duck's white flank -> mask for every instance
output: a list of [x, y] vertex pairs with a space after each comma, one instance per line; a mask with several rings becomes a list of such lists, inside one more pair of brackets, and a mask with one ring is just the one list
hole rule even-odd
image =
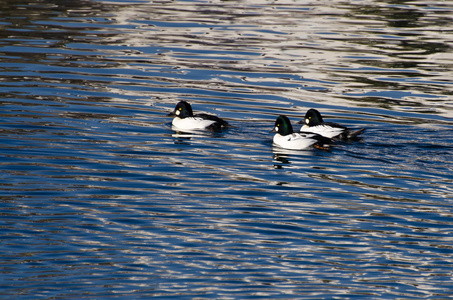
[[311, 132], [319, 134], [325, 137], [332, 138], [337, 136], [341, 134], [345, 131], [345, 128], [339, 127], [335, 127], [328, 125], [321, 124], [321, 125], [312, 126], [304, 125], [302, 126], [300, 130], [303, 131], [307, 132]]
[[308, 133], [309, 134], [299, 133], [294, 133], [286, 135], [282, 135], [278, 133], [273, 136], [273, 142], [278, 146], [286, 149], [295, 150], [301, 150], [309, 148], [314, 145], [317, 141], [312, 134]]
[[172, 122], [172, 125], [180, 129], [191, 130], [196, 130], [205, 129], [215, 123], [217, 121], [204, 119], [200, 117], [187, 117], [182, 119], [178, 117], [175, 117]]

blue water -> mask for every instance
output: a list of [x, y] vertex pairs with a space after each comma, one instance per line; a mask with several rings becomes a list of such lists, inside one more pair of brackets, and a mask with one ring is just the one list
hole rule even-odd
[[[369, 1], [314, 3], [291, 1], [18, 1], [11, 0], [0, 3], [0, 114], [0, 199], [1, 203], [0, 296], [5, 299], [98, 299], [102, 298], [221, 299], [397, 299], [444, 299], [453, 296], [453, 175], [452, 26], [453, 6], [447, 1], [416, 2]], [[361, 141], [337, 143], [332, 150], [287, 151], [273, 146], [270, 131], [278, 114], [287, 114], [295, 126], [309, 108], [318, 108], [326, 119], [353, 128], [367, 128]], [[233, 127], [221, 133], [182, 134], [171, 130], [171, 118], [166, 116], [180, 99], [192, 103], [194, 111], [215, 114], [227, 120]]]

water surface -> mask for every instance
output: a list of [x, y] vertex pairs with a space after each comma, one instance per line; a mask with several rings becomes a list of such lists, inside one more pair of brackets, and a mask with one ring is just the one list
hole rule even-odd
[[[251, 1], [34, 1], [3, 1], [0, 5], [0, 69], [1, 117], [0, 122], [1, 284], [0, 295], [5, 298], [166, 298], [181, 299], [204, 298], [240, 299], [251, 298], [302, 298], [437, 299], [450, 297], [453, 263], [452, 215], [453, 172], [452, 31], [453, 6], [449, 2], [385, 1], [334, 2]], [[354, 142], [338, 142], [331, 151], [286, 151], [273, 146], [270, 131], [278, 114], [288, 115], [295, 125], [310, 107], [319, 109], [326, 119], [353, 128], [367, 127], [362, 140]], [[221, 133], [181, 134], [173, 131], [167, 115], [181, 99], [191, 102], [195, 111], [216, 114], [231, 122], [233, 128]]]

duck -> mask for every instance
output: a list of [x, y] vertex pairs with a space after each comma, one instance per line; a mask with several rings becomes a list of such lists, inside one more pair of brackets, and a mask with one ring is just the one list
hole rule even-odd
[[316, 133], [328, 138], [337, 138], [345, 140], [350, 139], [356, 139], [359, 135], [365, 131], [365, 128], [360, 129], [353, 131], [346, 127], [336, 123], [330, 122], [324, 122], [322, 117], [319, 111], [312, 108], [307, 111], [303, 120], [299, 121], [298, 124], [304, 124], [300, 130], [303, 131]]
[[172, 125], [177, 129], [182, 130], [219, 130], [225, 128], [229, 126], [228, 122], [216, 116], [207, 114], [198, 114], [194, 115], [191, 105], [185, 101], [181, 101], [177, 103], [177, 104], [173, 112], [169, 113], [168, 116], [175, 116], [172, 121]]
[[329, 149], [331, 144], [333, 144], [332, 140], [316, 133], [308, 132], [294, 132], [290, 121], [288, 117], [284, 115], [280, 115], [276, 120], [273, 130], [270, 132], [276, 132], [273, 138], [274, 144], [280, 147], [285, 149], [296, 150], [300, 150], [307, 149], [313, 146], [313, 147], [325, 150]]

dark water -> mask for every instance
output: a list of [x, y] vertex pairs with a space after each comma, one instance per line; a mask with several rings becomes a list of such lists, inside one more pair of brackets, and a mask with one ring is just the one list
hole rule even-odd
[[[351, 298], [384, 299], [444, 299], [453, 296], [453, 95], [453, 4], [448, 1], [355, 1], [349, 2], [248, 1], [7, 1], [0, 3], [0, 116], [0, 198], [1, 202], [0, 293], [4, 299], [126, 298], [201, 299]], [[330, 151], [284, 151], [272, 146], [270, 130], [277, 115], [286, 113], [295, 123], [311, 107], [319, 109], [327, 119], [354, 128], [367, 127], [363, 140], [356, 142], [340, 142]], [[235, 126], [222, 134], [181, 135], [172, 131], [167, 114], [180, 99], [191, 102], [195, 111], [218, 114]]]

